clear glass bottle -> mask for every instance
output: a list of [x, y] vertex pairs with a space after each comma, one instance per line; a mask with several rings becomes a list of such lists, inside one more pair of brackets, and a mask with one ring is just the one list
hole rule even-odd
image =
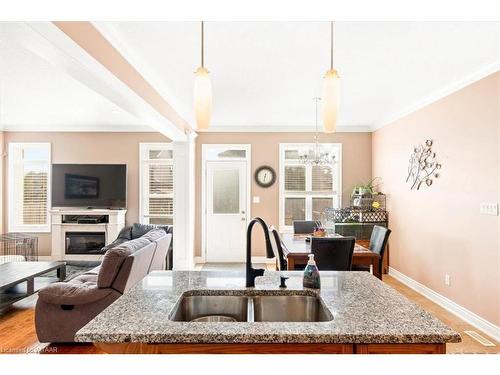
[[304, 271], [303, 282], [303, 286], [307, 288], [320, 289], [321, 285], [320, 280], [320, 275], [314, 259], [314, 254], [309, 254], [309, 259], [306, 267]]

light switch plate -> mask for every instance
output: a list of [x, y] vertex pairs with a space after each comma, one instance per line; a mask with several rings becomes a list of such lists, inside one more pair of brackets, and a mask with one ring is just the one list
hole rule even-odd
[[451, 278], [449, 274], [445, 274], [444, 282], [446, 286], [450, 286], [451, 284]]
[[253, 203], [260, 203], [260, 196], [253, 196]]
[[484, 202], [486, 203], [480, 203], [480, 214], [498, 216], [498, 203], [488, 203]]

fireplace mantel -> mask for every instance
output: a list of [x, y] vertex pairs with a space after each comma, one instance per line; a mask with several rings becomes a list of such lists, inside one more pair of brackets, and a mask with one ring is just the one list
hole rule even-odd
[[[120, 231], [125, 225], [125, 218], [126, 210], [102, 209], [66, 208], [53, 208], [50, 212], [51, 216], [52, 238], [52, 243], [51, 256], [52, 260], [97, 260], [103, 257], [101, 255], [91, 254], [87, 255], [83, 254], [66, 254], [65, 247], [66, 232], [105, 232], [105, 243], [108, 244], [117, 238]], [[98, 223], [94, 224], [84, 223], [64, 223], [62, 217], [66, 215], [84, 216], [91, 215], [100, 215], [107, 216], [107, 223]]]

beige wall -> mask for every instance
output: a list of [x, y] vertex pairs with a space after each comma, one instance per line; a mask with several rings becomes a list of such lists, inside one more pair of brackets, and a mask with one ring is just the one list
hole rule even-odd
[[[313, 133], [200, 133], [196, 139], [196, 206], [195, 218], [196, 222], [195, 235], [195, 252], [196, 256], [201, 256], [201, 223], [202, 219], [201, 212], [201, 144], [251, 144], [251, 167], [252, 177], [251, 196], [260, 196], [260, 204], [251, 203], [251, 217], [260, 216], [268, 223], [278, 227], [279, 221], [279, 184], [278, 180], [271, 188], [260, 188], [253, 179], [253, 174], [260, 165], [270, 165], [279, 174], [279, 143], [312, 142]], [[335, 142], [342, 143], [343, 159], [342, 172], [343, 194], [348, 197], [354, 184], [371, 180], [371, 133], [338, 133], [331, 135], [321, 134], [320, 142]], [[256, 229], [255, 246], [253, 250], [253, 256], [265, 256], [263, 238], [260, 229]]]
[[[76, 132], [56, 132], [52, 133], [44, 132], [5, 132], [3, 134], [5, 149], [9, 142], [51, 142], [52, 163], [108, 163], [127, 164], [127, 209], [126, 220], [128, 224], [138, 221], [139, 209], [139, 142], [169, 142], [170, 140], [159, 133], [128, 133], [92, 132], [88, 133]], [[40, 233], [39, 238], [39, 255], [50, 255], [51, 241], [50, 233]], [[4, 200], [3, 221], [7, 224], [8, 217], [6, 213], [8, 209], [6, 173], [7, 158], [5, 156], [4, 161]]]
[[[392, 267], [495, 324], [500, 325], [500, 240], [499, 236], [500, 220], [498, 216], [479, 215], [479, 202], [499, 202], [500, 198], [500, 98], [500, 74], [496, 73], [481, 80], [439, 101], [388, 125], [373, 133], [373, 175], [383, 177], [383, 189], [387, 194], [392, 228], [390, 262]], [[435, 140], [433, 148], [442, 167], [441, 175], [431, 187], [424, 187], [417, 191], [411, 191], [405, 182], [409, 157], [413, 146], [427, 139]], [[445, 274], [451, 275], [451, 287], [444, 284]]]

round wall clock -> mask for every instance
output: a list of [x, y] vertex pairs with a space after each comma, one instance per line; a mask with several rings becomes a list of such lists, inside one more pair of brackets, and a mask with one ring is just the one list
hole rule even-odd
[[257, 184], [262, 187], [265, 188], [272, 186], [275, 183], [276, 179], [276, 174], [273, 168], [269, 166], [261, 166], [255, 171], [254, 178]]

